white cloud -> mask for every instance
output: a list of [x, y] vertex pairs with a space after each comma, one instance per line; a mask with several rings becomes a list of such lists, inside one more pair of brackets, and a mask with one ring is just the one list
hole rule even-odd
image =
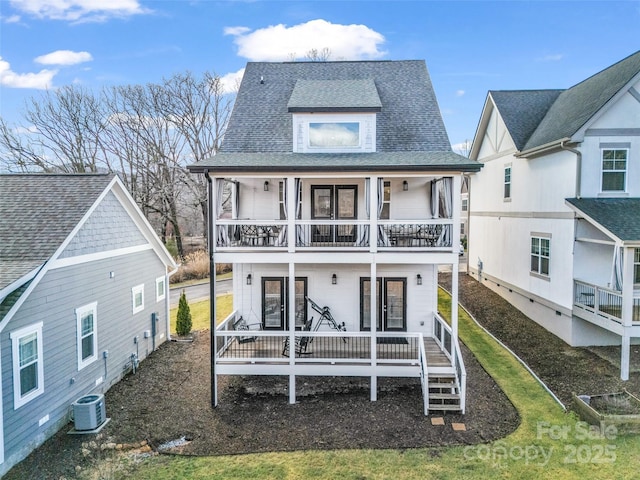
[[563, 54], [562, 54], [552, 54], [541, 57], [540, 57], [536, 60], [544, 62], [557, 61], [563, 60], [564, 56]]
[[307, 53], [314, 49], [320, 52], [327, 48], [330, 52], [329, 60], [347, 60], [376, 59], [384, 56], [386, 52], [378, 49], [385, 41], [384, 36], [364, 25], [349, 25], [333, 24], [322, 19], [318, 19], [289, 27], [283, 24], [267, 27], [252, 31], [245, 27], [231, 27], [225, 29], [225, 34], [235, 36], [234, 42], [238, 48], [238, 55], [253, 61], [281, 61], [304, 58]]
[[77, 22], [102, 22], [112, 18], [125, 18], [134, 15], [151, 12], [142, 6], [137, 0], [22, 0], [9, 0], [14, 8], [27, 14], [39, 18]]
[[75, 52], [68, 50], [59, 50], [48, 54], [40, 56], [34, 59], [34, 62], [45, 65], [73, 65], [94, 60], [91, 54], [85, 51], [81, 52]]
[[33, 73], [19, 74], [12, 71], [9, 63], [5, 61], [0, 56], [0, 85], [13, 88], [47, 89], [51, 87], [53, 78], [58, 72], [58, 70], [50, 70], [44, 69], [37, 73]]
[[22, 18], [18, 15], [12, 15], [8, 17], [1, 17], [3, 22], [6, 23], [19, 23], [21, 19]]
[[245, 69], [243, 68], [238, 71], [229, 73], [221, 77], [220, 80], [222, 84], [224, 94], [225, 93], [230, 93], [237, 92], [241, 81], [243, 77]]
[[461, 89], [456, 91], [456, 95], [457, 97], [461, 97], [465, 95], [466, 91]]

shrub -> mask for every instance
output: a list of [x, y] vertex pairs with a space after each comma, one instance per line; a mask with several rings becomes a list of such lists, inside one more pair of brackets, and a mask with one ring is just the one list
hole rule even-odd
[[180, 336], [184, 336], [188, 335], [191, 331], [192, 327], [192, 318], [189, 305], [188, 304], [184, 290], [183, 291], [179, 300], [179, 304], [178, 308], [176, 324], [176, 333]]

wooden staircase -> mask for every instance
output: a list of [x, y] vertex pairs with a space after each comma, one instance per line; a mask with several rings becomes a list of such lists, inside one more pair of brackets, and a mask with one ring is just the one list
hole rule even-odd
[[460, 387], [453, 367], [451, 361], [434, 340], [429, 338], [425, 340], [425, 351], [427, 356], [428, 390], [428, 411], [461, 411], [460, 398]]
[[429, 411], [461, 411], [460, 400], [460, 393], [458, 383], [454, 373], [429, 373], [428, 378], [428, 388], [429, 394], [428, 398], [429, 402], [428, 407]]

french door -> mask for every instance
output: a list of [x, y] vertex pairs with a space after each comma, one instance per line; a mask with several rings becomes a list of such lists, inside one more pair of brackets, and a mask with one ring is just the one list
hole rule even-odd
[[[376, 330], [381, 331], [406, 331], [406, 278], [377, 278], [376, 283]], [[371, 302], [371, 285], [370, 278], [362, 277], [360, 280], [360, 326], [361, 330], [371, 330], [370, 322], [371, 316], [370, 312]]]
[[[262, 277], [262, 322], [264, 330], [284, 330], [288, 329], [288, 277]], [[296, 277], [295, 284], [295, 329], [301, 329], [307, 319], [306, 297], [307, 295], [307, 277]]]
[[[315, 220], [355, 220], [357, 216], [357, 185], [311, 185], [311, 217]], [[354, 224], [347, 225], [314, 225], [312, 229], [312, 242], [319, 243], [354, 242], [356, 237], [356, 229]]]

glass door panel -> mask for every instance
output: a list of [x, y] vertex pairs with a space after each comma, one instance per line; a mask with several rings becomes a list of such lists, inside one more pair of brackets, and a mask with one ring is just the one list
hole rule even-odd
[[406, 331], [406, 304], [405, 300], [406, 292], [406, 278], [396, 279], [388, 278], [384, 280], [384, 305], [383, 309], [384, 317], [384, 331]]
[[[360, 310], [361, 314], [361, 330], [370, 330], [370, 322], [371, 316], [370, 312], [371, 300], [371, 292], [370, 279], [366, 278], [361, 278], [360, 287], [361, 292], [360, 297], [361, 306]], [[381, 330], [381, 318], [380, 311], [381, 307], [380, 298], [381, 281], [377, 278], [376, 287], [377, 292], [376, 297], [376, 330]]]
[[262, 279], [263, 302], [263, 323], [264, 329], [285, 329], [284, 302], [284, 278], [265, 278]]
[[[333, 216], [334, 204], [333, 200], [334, 192], [333, 186], [323, 186], [311, 185], [312, 199], [311, 198], [312, 215], [312, 219], [323, 220], [333, 220]], [[312, 242], [333, 242], [333, 227], [330, 225], [314, 225], [312, 228]]]
[[[357, 186], [353, 185], [346, 186], [336, 186], [336, 218], [339, 220], [355, 220], [357, 217]], [[355, 225], [351, 225], [339, 225], [337, 228], [336, 242], [355, 242]]]

